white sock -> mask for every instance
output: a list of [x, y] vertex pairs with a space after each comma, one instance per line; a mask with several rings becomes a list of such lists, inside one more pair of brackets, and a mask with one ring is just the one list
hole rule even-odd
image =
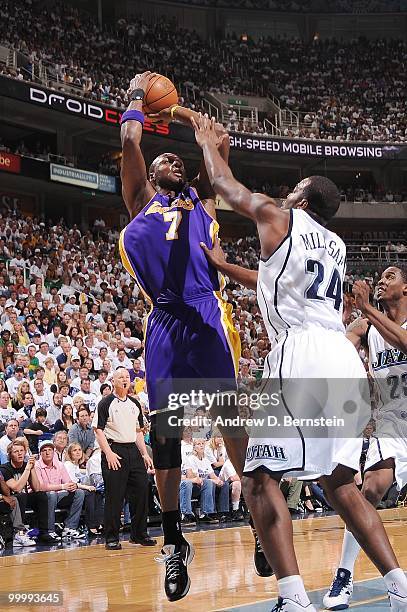
[[232, 501], [232, 508], [234, 511], [239, 509], [239, 500], [237, 501]]
[[283, 599], [288, 598], [300, 604], [304, 607], [310, 604], [310, 601], [306, 592], [304, 586], [302, 578], [298, 575], [291, 576], [285, 577], [277, 581], [279, 594]]
[[354, 567], [356, 560], [361, 548], [357, 541], [351, 532], [345, 529], [342, 548], [342, 553], [340, 562], [339, 567], [349, 570], [353, 576], [354, 571]]
[[383, 577], [386, 585], [387, 589], [392, 592], [403, 597], [407, 597], [407, 577], [401, 568], [397, 568], [390, 571]]

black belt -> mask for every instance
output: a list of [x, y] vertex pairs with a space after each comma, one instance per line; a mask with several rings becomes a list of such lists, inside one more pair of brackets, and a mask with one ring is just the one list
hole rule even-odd
[[136, 444], [136, 442], [126, 442], [128, 443], [120, 442], [111, 439], [107, 439], [107, 441], [109, 445], [114, 444], [118, 444], [124, 446], [132, 446]]

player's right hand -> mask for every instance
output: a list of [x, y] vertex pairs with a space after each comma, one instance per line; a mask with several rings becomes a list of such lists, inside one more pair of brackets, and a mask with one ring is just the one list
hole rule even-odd
[[356, 280], [352, 288], [353, 295], [355, 296], [356, 307], [364, 313], [366, 308], [369, 304], [370, 289], [368, 284], [364, 281]]
[[133, 90], [137, 89], [141, 89], [146, 92], [149, 83], [152, 78], [156, 76], [155, 72], [147, 71], [140, 74], [136, 74], [134, 78], [130, 81], [130, 85], [127, 91], [127, 93], [129, 96]]
[[203, 148], [205, 144], [212, 144], [219, 147], [221, 141], [216, 131], [216, 122], [214, 117], [210, 118], [207, 114], [203, 115], [200, 112], [197, 117], [191, 117], [191, 123], [193, 128], [195, 132], [195, 138], [198, 145]]

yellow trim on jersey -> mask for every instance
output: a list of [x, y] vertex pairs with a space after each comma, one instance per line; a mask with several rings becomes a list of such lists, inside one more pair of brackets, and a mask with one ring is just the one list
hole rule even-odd
[[127, 226], [120, 232], [119, 243], [119, 250], [121, 258], [123, 265], [129, 274], [129, 275], [133, 277], [139, 288], [139, 289], [144, 297], [152, 308], [152, 300], [143, 288], [138, 280], [137, 275], [130, 261], [125, 248], [124, 241], [124, 237]]
[[[151, 314], [153, 310], [153, 301], [143, 288], [139, 281], [132, 265], [127, 254], [124, 243], [124, 237], [127, 226], [120, 232], [119, 243], [119, 250], [121, 258], [123, 265], [130, 276], [134, 279], [138, 286], [140, 291], [146, 300], [149, 305], [150, 309], [145, 318], [143, 327], [144, 339], [144, 352], [145, 348], [147, 339], [147, 331], [148, 321]], [[145, 386], [147, 389], [148, 383], [148, 376], [147, 369], [146, 367], [145, 376]]]
[[232, 305], [223, 299], [220, 291], [216, 292], [214, 291], [213, 293], [217, 300], [221, 315], [221, 322], [229, 347], [233, 360], [236, 379], [239, 371], [239, 361], [241, 354], [241, 346], [240, 337], [234, 325], [232, 315]]
[[[210, 237], [212, 241], [212, 249], [214, 245], [217, 237], [218, 239], [219, 226], [218, 222], [214, 219], [212, 221], [209, 229]], [[226, 282], [223, 276], [219, 271], [218, 274], [218, 279], [221, 293], [226, 285]], [[207, 212], [208, 216], [211, 216], [208, 214]]]
[[[234, 364], [235, 373], [236, 379], [239, 371], [239, 362], [241, 354], [241, 346], [240, 337], [233, 323], [232, 312], [232, 305], [224, 300], [221, 294], [226, 284], [226, 282], [222, 274], [218, 271], [218, 275], [220, 290], [213, 292], [218, 302], [218, 304], [221, 314], [221, 321], [225, 336], [228, 343]], [[219, 225], [217, 221], [214, 218], [210, 226], [210, 235], [212, 242], [212, 247], [214, 246], [216, 238], [218, 237]]]

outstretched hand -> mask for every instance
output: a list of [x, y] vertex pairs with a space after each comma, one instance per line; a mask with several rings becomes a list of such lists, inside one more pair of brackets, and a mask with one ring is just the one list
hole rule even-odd
[[[191, 118], [191, 123], [193, 128], [195, 132], [195, 138], [198, 145], [202, 148], [206, 144], [212, 144], [219, 148], [221, 142], [221, 138], [217, 135], [216, 130], [216, 122], [214, 117], [210, 118], [206, 115], [199, 114], [197, 119]], [[223, 134], [222, 138], [225, 136]]]
[[369, 301], [370, 289], [368, 284], [364, 281], [357, 280], [352, 287], [352, 291], [355, 297], [356, 307], [363, 312], [365, 311], [365, 307], [369, 305]]
[[226, 258], [225, 254], [220, 245], [220, 241], [218, 237], [215, 240], [215, 241], [212, 249], [209, 249], [205, 243], [201, 242], [200, 245], [204, 252], [210, 264], [212, 264], [216, 269], [221, 270], [226, 262]]

